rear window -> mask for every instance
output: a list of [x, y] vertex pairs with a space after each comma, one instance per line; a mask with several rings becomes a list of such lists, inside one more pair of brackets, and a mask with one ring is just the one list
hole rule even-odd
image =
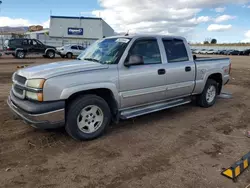
[[163, 41], [167, 57], [169, 63], [173, 63], [178, 62], [188, 61], [189, 59], [183, 40], [177, 39], [170, 40], [166, 40], [164, 39]]
[[7, 40], [4, 42], [4, 46], [7, 47], [9, 43], [9, 40]]
[[12, 45], [20, 45], [22, 42], [22, 40], [9, 40], [8, 46], [9, 44], [9, 46]]

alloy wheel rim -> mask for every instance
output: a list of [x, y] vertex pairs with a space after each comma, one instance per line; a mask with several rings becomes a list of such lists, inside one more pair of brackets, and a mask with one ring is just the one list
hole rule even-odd
[[104, 118], [104, 115], [102, 109], [95, 105], [90, 105], [85, 107], [84, 107], [79, 114], [77, 118], [77, 124], [79, 129], [84, 133], [93, 133], [97, 131], [101, 126], [103, 122]]
[[207, 102], [209, 103], [213, 102], [214, 99], [216, 95], [216, 89], [214, 85], [213, 85], [209, 86], [209, 88], [207, 89], [206, 98]]

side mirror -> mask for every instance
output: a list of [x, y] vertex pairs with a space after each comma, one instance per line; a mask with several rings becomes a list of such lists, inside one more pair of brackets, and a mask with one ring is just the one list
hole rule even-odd
[[195, 55], [193, 55], [193, 60], [196, 60], [197, 58], [197, 56]]
[[128, 61], [127, 61], [123, 64], [127, 67], [135, 65], [143, 65], [144, 64], [143, 57], [139, 55], [130, 55], [128, 59]]

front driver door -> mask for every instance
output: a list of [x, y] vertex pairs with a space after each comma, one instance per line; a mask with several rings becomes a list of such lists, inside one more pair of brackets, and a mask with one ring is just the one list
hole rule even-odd
[[[162, 63], [162, 59], [157, 39], [155, 38], [146, 38], [142, 39], [136, 40], [129, 50], [129, 55], [139, 55], [143, 57], [144, 63], [145, 64], [126, 67], [123, 65], [119, 67], [119, 80], [120, 90], [121, 108], [127, 108], [134, 107], [139, 105], [143, 105], [156, 102], [165, 99], [166, 82], [166, 78], [164, 66]], [[128, 60], [128, 58], [125, 59]]]

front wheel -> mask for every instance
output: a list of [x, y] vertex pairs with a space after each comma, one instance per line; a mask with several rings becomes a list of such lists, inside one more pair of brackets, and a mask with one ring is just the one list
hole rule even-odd
[[70, 104], [69, 103], [69, 108], [67, 113], [66, 116], [66, 130], [68, 134], [72, 137], [77, 140], [89, 140], [94, 139], [102, 135], [107, 127], [110, 123], [111, 119], [111, 114], [110, 109], [106, 101], [100, 97], [95, 95], [86, 95], [81, 97], [80, 97], [75, 100]]
[[55, 52], [51, 50], [50, 50], [46, 52], [46, 56], [49, 58], [53, 59], [55, 56]]
[[213, 106], [215, 104], [217, 95], [218, 93], [218, 85], [216, 81], [212, 79], [208, 79], [204, 89], [202, 93], [197, 97], [197, 103], [199, 106], [207, 108]]

